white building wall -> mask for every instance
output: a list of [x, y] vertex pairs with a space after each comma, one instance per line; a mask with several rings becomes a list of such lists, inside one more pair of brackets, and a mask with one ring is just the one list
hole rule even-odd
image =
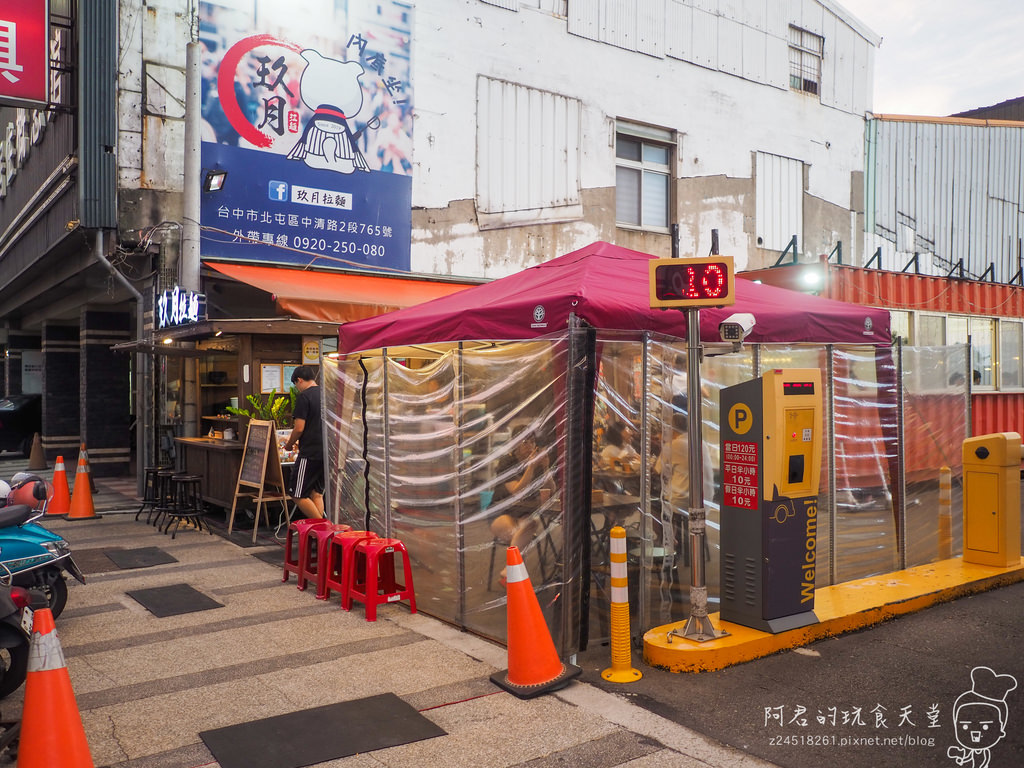
[[[837, 239], [853, 238], [850, 218], [852, 178], [863, 170], [863, 119], [870, 102], [875, 36], [829, 0], [440, 0], [412, 1], [414, 110], [412, 271], [492, 278], [600, 238], [649, 244], [614, 226], [615, 132], [617, 119], [649, 124], [676, 133], [677, 215], [682, 253], [706, 250], [712, 228], [719, 229], [722, 246], [734, 255], [740, 268], [758, 265], [769, 257], [756, 244], [755, 159], [758, 153], [792, 159], [804, 168], [805, 224], [811, 232], [806, 251], [816, 253]], [[190, 36], [191, 0], [121, 0], [120, 188], [158, 195], [168, 220], [178, 220], [183, 168], [184, 47]], [[485, 185], [519, 172], [515, 159], [481, 168], [478, 81], [504, 81], [520, 92], [553, 94], [552, 103], [569, 106], [567, 117], [554, 117], [554, 123], [574, 125], [578, 135], [551, 144], [541, 133], [534, 144], [545, 159], [527, 186], [550, 190], [552, 199], [564, 201], [554, 213], [523, 208], [519, 216], [477, 208]], [[791, 23], [825, 37], [820, 98], [789, 89], [788, 30]], [[136, 207], [152, 216], [154, 209], [141, 201]]]
[[[842, 210], [851, 208], [851, 175], [863, 169], [864, 113], [869, 105], [875, 36], [840, 19], [838, 5], [811, 0], [781, 4], [764, 0], [636, 0], [575, 0], [568, 4], [568, 19], [536, 8], [537, 3], [523, 2], [510, 12], [495, 0], [430, 0], [415, 7], [413, 65], [416, 90], [413, 208], [444, 209], [454, 202], [476, 200], [477, 76], [483, 76], [558, 94], [581, 103], [580, 185], [583, 190], [615, 188], [614, 134], [616, 118], [646, 123], [679, 132], [678, 179], [723, 178], [752, 180], [756, 152], [791, 158], [807, 166], [806, 193]], [[462, 221], [439, 243], [437, 232], [421, 228], [413, 232], [412, 269], [494, 277], [523, 266], [515, 261], [487, 267], [486, 244], [474, 221]], [[821, 98], [789, 90], [787, 28], [792, 23], [826, 37]], [[701, 210], [701, 221], [716, 221], [723, 245], [732, 244], [740, 268], [753, 264], [744, 208], [753, 212], [753, 186], [745, 196], [725, 195], [716, 208]], [[594, 239], [594, 224], [587, 218], [559, 225], [578, 247]], [[710, 233], [688, 232], [682, 238], [697, 247], [709, 240]]]
[[122, 188], [177, 192], [182, 191], [184, 151], [184, 54], [190, 31], [190, 14], [194, 3], [183, 0], [148, 0], [144, 3], [122, 0], [120, 6], [119, 128], [118, 147], [119, 184]]

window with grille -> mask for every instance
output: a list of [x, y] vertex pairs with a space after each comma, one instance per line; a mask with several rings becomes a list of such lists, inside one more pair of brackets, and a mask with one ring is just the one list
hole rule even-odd
[[670, 189], [672, 152], [671, 133], [665, 130], [664, 137], [650, 135], [638, 135], [620, 129], [616, 135], [616, 220], [618, 224], [668, 232], [670, 224]]
[[1018, 321], [1000, 320], [999, 355], [1000, 389], [1017, 389], [1024, 388], [1024, 368], [1022, 368], [1022, 352], [1024, 352], [1024, 325]]
[[823, 38], [812, 33], [794, 26], [789, 26], [789, 35], [790, 84], [791, 89], [820, 96], [821, 68], [823, 52]]

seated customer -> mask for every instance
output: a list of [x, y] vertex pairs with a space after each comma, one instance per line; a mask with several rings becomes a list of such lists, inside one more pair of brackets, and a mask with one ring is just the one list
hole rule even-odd
[[607, 444], [600, 453], [600, 463], [603, 468], [621, 468], [638, 456], [637, 451], [626, 441], [624, 431], [621, 425], [615, 424], [608, 427], [605, 437]]
[[[538, 449], [533, 433], [523, 435], [525, 424], [514, 429], [512, 437], [513, 442], [522, 437], [511, 451], [500, 460], [498, 467], [499, 482], [496, 487], [492, 504], [496, 506], [507, 501], [504, 511], [490, 523], [494, 538], [507, 545], [516, 546], [521, 552], [540, 531], [540, 523], [532, 514], [541, 506], [541, 495], [537, 483], [547, 469], [547, 459]], [[505, 585], [505, 569], [502, 568], [500, 584]]]

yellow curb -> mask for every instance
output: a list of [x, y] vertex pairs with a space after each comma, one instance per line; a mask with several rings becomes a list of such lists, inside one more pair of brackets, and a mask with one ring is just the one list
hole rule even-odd
[[651, 666], [673, 672], [697, 672], [718, 670], [830, 637], [857, 630], [946, 601], [1018, 582], [1024, 581], [1024, 557], [1017, 565], [1003, 568], [966, 563], [959, 557], [881, 575], [816, 589], [814, 611], [820, 622], [816, 624], [773, 634], [721, 620], [718, 612], [709, 616], [716, 629], [728, 631], [727, 636], [704, 642], [696, 642], [676, 636], [669, 642], [668, 633], [672, 630], [681, 631], [686, 622], [678, 622], [653, 628], [644, 635], [644, 660]]

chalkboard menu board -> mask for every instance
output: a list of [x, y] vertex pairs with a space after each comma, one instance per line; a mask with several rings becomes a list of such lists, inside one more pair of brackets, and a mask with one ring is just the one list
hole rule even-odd
[[276, 441], [275, 422], [253, 420], [249, 423], [227, 531], [232, 532], [236, 509], [239, 498], [254, 499], [256, 504], [252, 542], [256, 541], [261, 512], [269, 525], [269, 516], [265, 507], [266, 502], [281, 502], [286, 515], [291, 518], [283, 478], [283, 472]]
[[[273, 422], [251, 421], [247, 433], [238, 481], [239, 483], [258, 487], [263, 485], [272, 429]], [[276, 440], [274, 449], [276, 454]]]

